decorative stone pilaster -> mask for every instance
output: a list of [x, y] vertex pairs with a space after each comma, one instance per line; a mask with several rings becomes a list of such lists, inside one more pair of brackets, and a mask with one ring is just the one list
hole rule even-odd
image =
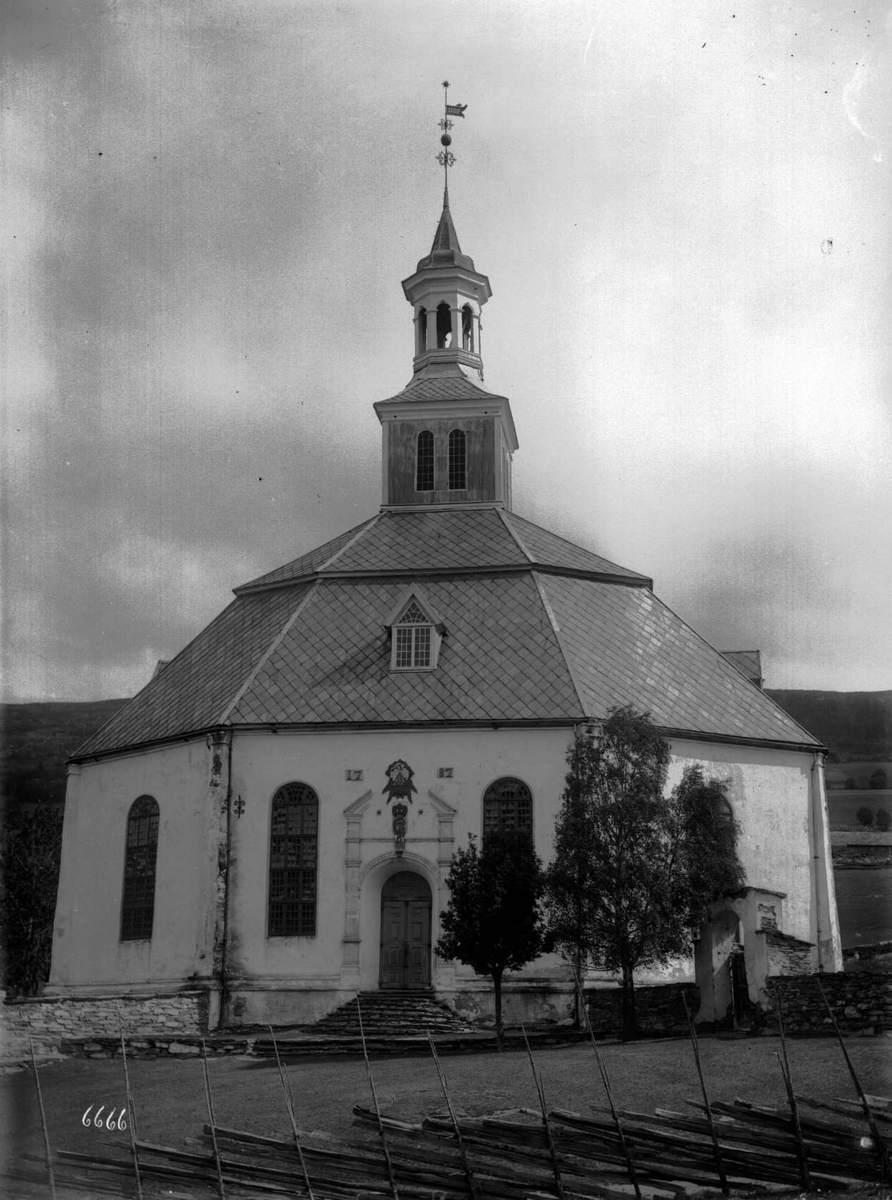
[[362, 818], [372, 799], [372, 791], [368, 790], [343, 810], [346, 821], [345, 848], [345, 884], [346, 896], [342, 962], [342, 983], [348, 986], [358, 986], [360, 970], [360, 873], [362, 857]]
[[437, 838], [438, 846], [437, 860], [438, 868], [438, 883], [442, 888], [449, 870], [454, 849], [454, 840], [453, 822], [458, 811], [450, 805], [432, 790], [428, 790], [428, 795], [437, 817], [438, 825], [438, 834]]

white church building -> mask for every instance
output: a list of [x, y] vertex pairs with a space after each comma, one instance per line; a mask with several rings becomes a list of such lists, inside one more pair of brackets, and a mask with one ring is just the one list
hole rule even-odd
[[[722, 656], [655, 597], [651, 581], [537, 526], [513, 511], [511, 477], [517, 442], [509, 399], [483, 389], [479, 322], [491, 285], [459, 247], [447, 195], [430, 252], [402, 284], [414, 317], [414, 374], [403, 391], [374, 405], [382, 430], [383, 497], [378, 513], [323, 546], [236, 588], [230, 605], [72, 756], [48, 996], [101, 998], [206, 991], [211, 1025], [311, 1022], [364, 990], [427, 989], [467, 1014], [487, 1011], [490, 983], [435, 952], [452, 852], [497, 828], [527, 829], [542, 860], [548, 862], [574, 728], [626, 703], [649, 712], [671, 744], [670, 786], [691, 762], [727, 782], [748, 886], [720, 904], [688, 970], [702, 986], [701, 1019], [725, 1015], [742, 962], [751, 1000], [758, 998], [769, 974], [842, 969], [820, 744], [775, 704], [747, 674], [745, 659]], [[573, 997], [567, 969], [547, 956], [505, 980], [505, 1019], [568, 1015]]]

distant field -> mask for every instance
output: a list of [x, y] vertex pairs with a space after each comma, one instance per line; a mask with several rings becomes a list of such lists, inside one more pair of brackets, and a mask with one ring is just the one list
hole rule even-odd
[[892, 940], [892, 868], [888, 867], [836, 870], [834, 876], [842, 944], [845, 949]]
[[833, 792], [828, 792], [828, 808], [831, 827], [843, 827], [859, 824], [857, 818], [857, 810], [865, 806], [870, 808], [875, 815], [878, 809], [885, 809], [892, 817], [892, 788], [883, 790], [864, 790]]
[[869, 789], [868, 779], [878, 769], [884, 770], [892, 786], [892, 761], [879, 761], [855, 760], [846, 762], [825, 764], [825, 777], [829, 789], [834, 791], [838, 788], [842, 788], [847, 778], [854, 778], [857, 788]]

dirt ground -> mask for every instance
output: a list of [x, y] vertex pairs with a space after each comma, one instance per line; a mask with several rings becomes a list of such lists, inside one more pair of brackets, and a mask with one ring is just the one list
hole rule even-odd
[[[157, 1059], [131, 1062], [131, 1083], [141, 1139], [181, 1148], [185, 1138], [198, 1136], [207, 1118], [201, 1062]], [[657, 1106], [682, 1109], [686, 1098], [699, 1099], [699, 1088], [690, 1046], [686, 1039], [605, 1045], [602, 1050], [619, 1106], [649, 1113]], [[52, 1145], [55, 1149], [94, 1150], [114, 1135], [82, 1125], [82, 1116], [90, 1104], [118, 1110], [126, 1103], [120, 1062], [69, 1060], [42, 1067], [40, 1075]], [[210, 1059], [209, 1066], [217, 1124], [265, 1134], [288, 1136], [290, 1129], [275, 1065], [261, 1059]], [[353, 1104], [370, 1105], [369, 1085], [362, 1059], [344, 1061], [298, 1062], [286, 1066], [296, 1098], [299, 1126], [351, 1138], [363, 1136], [352, 1124]], [[709, 1036], [700, 1041], [704, 1070], [713, 1099], [731, 1100], [738, 1096], [768, 1104], [786, 1104], [777, 1055], [781, 1046], [774, 1036], [732, 1040]], [[526, 1054], [512, 1053], [444, 1057], [442, 1061], [455, 1107], [473, 1114], [538, 1102]], [[372, 1068], [382, 1110], [411, 1120], [443, 1108], [443, 1097], [433, 1064], [428, 1058], [374, 1059]], [[534, 1051], [550, 1106], [582, 1111], [605, 1102], [591, 1047], [576, 1043], [567, 1047]], [[819, 1099], [855, 1096], [838, 1043], [828, 1039], [791, 1039], [788, 1044], [796, 1092]], [[6, 1160], [42, 1151], [42, 1135], [33, 1074], [25, 1071], [0, 1078]], [[849, 1038], [847, 1046], [866, 1092], [889, 1095], [892, 1090], [892, 1038]]]

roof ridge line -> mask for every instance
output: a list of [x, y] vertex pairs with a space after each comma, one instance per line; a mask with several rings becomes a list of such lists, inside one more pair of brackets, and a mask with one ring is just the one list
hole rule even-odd
[[520, 536], [511, 526], [504, 508], [500, 508], [498, 511], [500, 518], [509, 535], [530, 564], [534, 564], [535, 560]]
[[696, 629], [679, 615], [672, 606], [657, 597], [652, 589], [648, 589], [658, 604], [664, 608], [700, 642], [721, 660], [722, 664], [748, 685], [756, 695], [764, 697], [768, 704], [808, 737], [813, 744], [804, 743], [810, 750], [819, 749], [823, 746], [819, 739], [791, 716], [781, 705], [770, 696], [765, 688], [754, 684], [719, 650]]
[[[114, 713], [97, 729], [86, 738], [82, 740], [73, 752], [67, 756], [66, 761], [74, 761], [88, 745], [100, 736], [112, 722], [117, 720], [123, 712], [127, 709], [161, 677], [162, 673], [153, 676], [132, 696], [126, 699], [120, 708]], [[173, 655], [169, 661], [166, 670], [176, 663], [205, 632], [207, 626], [201, 629], [178, 650]], [[239, 597], [235, 595], [228, 602], [222, 611], [215, 617], [214, 621], [221, 619], [232, 608], [239, 602]]]
[[380, 511], [366, 521], [349, 540], [332, 555], [314, 569], [316, 574], [330, 568], [335, 561], [350, 548], [372, 527], [380, 520]]
[[233, 698], [223, 711], [216, 724], [224, 725], [228, 722], [231, 715], [257, 677], [258, 673], [281, 643], [288, 632], [320, 585], [320, 581], [316, 579], [309, 586], [306, 593], [300, 600], [278, 634], [273, 639], [267, 649], [260, 657], [240, 688], [236, 692]]
[[512, 513], [517, 519], [531, 525], [539, 531], [564, 543], [574, 549], [582, 551], [616, 567], [630, 576], [648, 581], [649, 589], [653, 591], [653, 581], [652, 577], [622, 566], [598, 552], [589, 549], [537, 523], [516, 513]]
[[580, 684], [562, 639], [558, 620], [548, 597], [541, 582], [539, 572], [533, 568], [532, 576], [541, 602], [545, 610], [554, 633], [557, 644], [572, 684], [583, 719], [589, 715], [584, 701]]

